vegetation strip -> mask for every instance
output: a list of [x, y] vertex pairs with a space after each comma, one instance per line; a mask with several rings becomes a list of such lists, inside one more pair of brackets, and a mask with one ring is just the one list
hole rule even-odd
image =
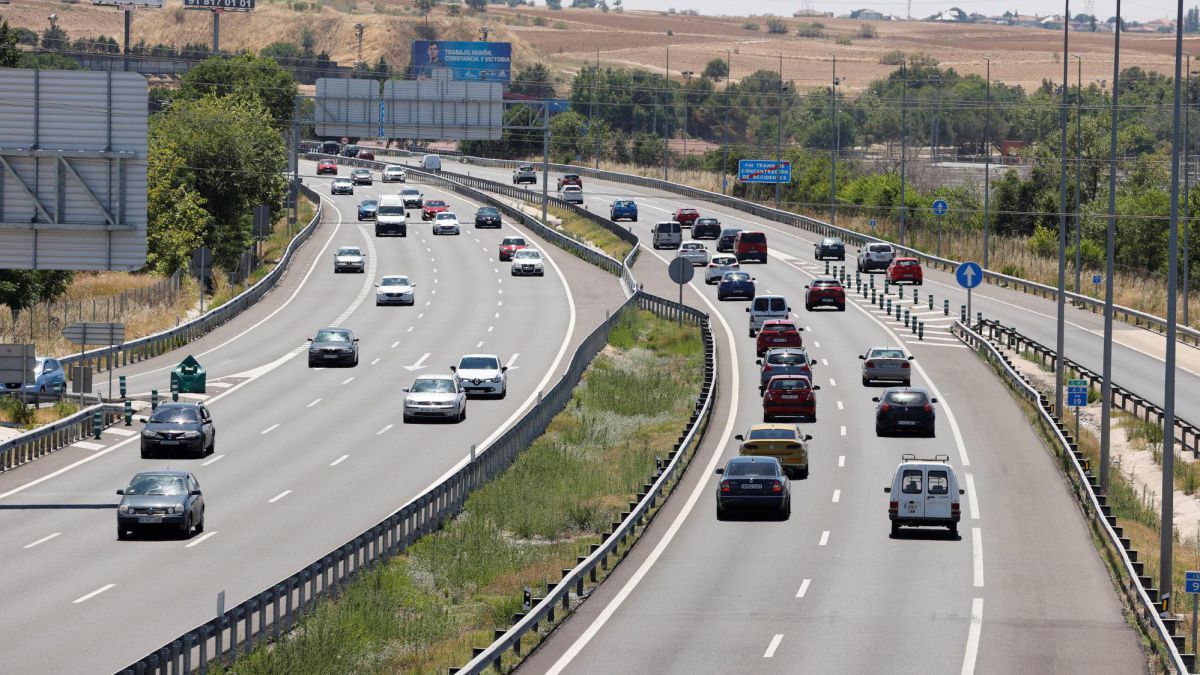
[[661, 320], [648, 311], [626, 310], [611, 331], [608, 345], [590, 365], [566, 409], [552, 420], [547, 430], [507, 470], [467, 499], [463, 512], [439, 531], [418, 540], [407, 552], [355, 579], [338, 599], [322, 602], [285, 640], [260, 648], [218, 672], [257, 673], [307, 673], [389, 671], [440, 673], [471, 659], [472, 647], [492, 642], [494, 629], [508, 625], [523, 608], [523, 589], [529, 586], [536, 595], [600, 540], [654, 470], [658, 457], [667, 455], [692, 410], [703, 378], [703, 347], [698, 326]]

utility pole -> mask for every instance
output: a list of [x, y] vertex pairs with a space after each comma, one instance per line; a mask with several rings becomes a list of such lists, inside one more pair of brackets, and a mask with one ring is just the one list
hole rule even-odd
[[683, 90], [683, 127], [682, 131], [683, 153], [685, 161], [687, 157], [687, 139], [688, 117], [688, 91], [691, 78], [694, 72], [689, 70], [680, 72], [684, 79]]
[[1100, 473], [1101, 491], [1108, 495], [1110, 460], [1112, 397], [1113, 313], [1114, 291], [1113, 275], [1115, 260], [1116, 207], [1119, 93], [1121, 12], [1121, 0], [1116, 0], [1116, 23], [1114, 29], [1113, 83], [1110, 117], [1110, 147], [1108, 204], [1106, 238], [1105, 295], [1103, 352], [1102, 361], [1102, 407], [1100, 461]]
[[1069, 206], [1067, 199], [1067, 134], [1069, 95], [1068, 76], [1069, 78], [1069, 0], [1064, 0], [1064, 17], [1068, 17], [1064, 22], [1062, 98], [1060, 109], [1060, 197], [1058, 261], [1056, 354], [1055, 371], [1055, 415], [1061, 420], [1065, 419], [1063, 401], [1063, 384], [1065, 373], [1065, 313], [1066, 217]]
[[1191, 146], [1190, 121], [1192, 104], [1191, 85], [1191, 79], [1194, 74], [1190, 68], [1190, 54], [1186, 54], [1187, 62], [1187, 78], [1185, 82], [1185, 91], [1183, 112], [1184, 116], [1183, 171], [1183, 178], [1184, 184], [1181, 226], [1183, 234], [1182, 251], [1183, 264], [1182, 277], [1182, 323], [1186, 326], [1190, 325], [1189, 312], [1190, 278], [1189, 235], [1190, 197], [1190, 150]]
[[783, 95], [783, 87], [782, 68], [783, 58], [782, 54], [777, 52], [779, 59], [779, 78], [778, 93], [777, 116], [777, 142], [775, 162], [776, 166], [775, 199], [775, 208], [779, 210], [780, 206], [781, 185], [778, 179], [781, 172], [782, 121]]
[[990, 69], [990, 58], [985, 60], [987, 64], [986, 73], [986, 98], [984, 144], [984, 162], [985, 168], [984, 187], [983, 238], [983, 257], [982, 264], [984, 270], [988, 269], [989, 261], [990, 201], [990, 159], [991, 155], [990, 136], [991, 90]]
[[900, 219], [899, 242], [901, 246], [905, 245], [906, 223], [906, 119], [907, 97], [907, 84], [906, 57], [902, 62], [902, 95], [900, 124], [901, 146], [900, 167], [901, 171], [900, 180]]
[[363, 63], [363, 55], [362, 51], [363, 45], [363, 40], [365, 28], [365, 24], [360, 22], [353, 25], [357, 41], [357, 49], [358, 63]]
[[598, 131], [595, 127], [594, 114], [594, 109], [596, 93], [596, 84], [600, 73], [599, 48], [596, 49], [596, 65], [592, 80], [592, 88], [589, 115], [589, 128], [591, 129], [595, 139], [594, 162], [594, 168], [599, 171], [600, 145], [600, 137]]
[[666, 48], [666, 68], [665, 72], [666, 82], [666, 90], [667, 104], [664, 108], [665, 112], [665, 120], [663, 161], [664, 181], [669, 181], [669, 155], [670, 123], [672, 96], [669, 63], [669, 44]]
[[728, 140], [727, 136], [728, 128], [729, 100], [729, 82], [731, 78], [731, 50], [727, 50], [727, 63], [726, 84], [724, 96], [724, 118], [722, 132], [722, 194], [725, 195], [727, 190], [728, 164]]
[[837, 162], [840, 145], [840, 129], [837, 116], [837, 89], [839, 82], [836, 72], [836, 53], [832, 56], [831, 119], [833, 131], [833, 139], [831, 157], [831, 176], [830, 209], [831, 225], [836, 226], [837, 208]]
[[128, 72], [129, 68], [131, 21], [131, 9], [127, 8], [123, 10], [124, 29], [123, 40], [123, 70]]
[[550, 135], [549, 131], [550, 101], [543, 101], [543, 138], [542, 193], [542, 223], [546, 224], [548, 201], [548, 171], [549, 143]]
[[1081, 280], [1081, 216], [1080, 185], [1082, 178], [1081, 165], [1082, 103], [1082, 55], [1073, 55], [1077, 62], [1077, 85], [1076, 118], [1074, 201], [1075, 209], [1074, 213], [1075, 227], [1075, 284], [1074, 289], [1076, 293], [1082, 293]]
[[219, 46], [220, 26], [220, 20], [221, 10], [212, 10], [212, 41], [213, 45], [212, 50], [213, 54], [218, 54], [220, 50]]
[[937, 104], [931, 117], [930, 142], [930, 163], [931, 169], [936, 159], [936, 153], [938, 142], [938, 135], [940, 124], [940, 75], [932, 74], [930, 79], [935, 89], [935, 94], [937, 98]]

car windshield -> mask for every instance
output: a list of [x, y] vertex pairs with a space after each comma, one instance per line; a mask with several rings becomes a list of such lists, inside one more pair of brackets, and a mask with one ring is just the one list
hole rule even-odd
[[167, 496], [178, 495], [183, 495], [187, 493], [185, 480], [183, 476], [154, 474], [142, 474], [134, 477], [129, 486], [125, 491], [125, 495], [163, 495]]
[[338, 249], [337, 254], [339, 256], [357, 256], [361, 255], [360, 249], [352, 247], [343, 247]]
[[449, 212], [444, 212], [437, 214], [436, 219], [439, 220], [455, 220], [457, 216], [453, 213]]
[[405, 211], [404, 208], [398, 205], [385, 205], [378, 207], [377, 211], [378, 215], [388, 216], [389, 215], [404, 215]]
[[409, 285], [409, 281], [408, 277], [402, 276], [383, 277], [381, 284], [383, 286], [405, 286]]
[[374, 208], [378, 206], [378, 201], [374, 200], [366, 200], [361, 203], [360, 207], [365, 208]]
[[535, 250], [520, 250], [515, 253], [513, 257], [520, 259], [540, 259], [540, 253]]
[[807, 378], [787, 378], [785, 379], [776, 379], [771, 382], [770, 387], [773, 390], [809, 390], [810, 384]]
[[314, 340], [316, 342], [349, 342], [350, 340], [349, 332], [332, 330], [323, 330], [318, 332]]
[[901, 350], [889, 349], [879, 349], [871, 351], [870, 358], [877, 359], [905, 359], [904, 355]]
[[461, 359], [458, 367], [461, 370], [495, 370], [499, 369], [499, 363], [497, 359], [493, 357], [483, 357], [477, 356], [475, 357], [465, 357]]
[[198, 412], [195, 408], [187, 407], [162, 407], [155, 411], [148, 420], [153, 423], [195, 423], [199, 421], [199, 416]]
[[359, 175], [369, 175], [369, 170], [365, 169], [356, 169], [355, 171], [354, 169], [354, 174]]
[[334, 184], [339, 185], [350, 185], [350, 180], [346, 178], [338, 178], [334, 180]]
[[399, 166], [389, 165], [384, 170], [390, 173], [395, 172], [402, 172], [403, 168]]
[[759, 461], [750, 462], [746, 461], [732, 462], [728, 464], [724, 475], [728, 477], [742, 477], [775, 476], [778, 474], [775, 462]]
[[728, 282], [744, 282], [749, 281], [750, 277], [748, 273], [728, 273], [723, 276], [723, 281]]
[[440, 379], [420, 379], [416, 380], [411, 388], [411, 392], [418, 393], [455, 393], [455, 388], [453, 380], [438, 378]]
[[506, 238], [502, 241], [502, 245], [508, 246], [513, 245], [525, 245], [526, 243], [523, 238], [515, 237]]
[[419, 191], [415, 189], [404, 189], [401, 194], [407, 197], [419, 197], [420, 195]]
[[426, 207], [446, 207], [446, 202], [439, 200], [428, 200], [424, 203]]
[[795, 440], [796, 436], [795, 432], [790, 429], [756, 429], [749, 432], [748, 440]]
[[485, 207], [487, 208], [482, 208], [477, 211], [477, 215], [481, 215], [490, 216], [499, 215], [498, 211], [494, 208], [490, 207]]
[[769, 355], [766, 362], [773, 365], [804, 365], [808, 363], [808, 359], [807, 354], [800, 352], [787, 352], [785, 353], [778, 353]]
[[701, 218], [696, 221], [700, 224], [708, 225], [711, 224], [718, 224], [718, 221], [714, 218]]
[[929, 400], [924, 392], [893, 392], [886, 397], [886, 402], [893, 403], [900, 405], [920, 405], [925, 403]]

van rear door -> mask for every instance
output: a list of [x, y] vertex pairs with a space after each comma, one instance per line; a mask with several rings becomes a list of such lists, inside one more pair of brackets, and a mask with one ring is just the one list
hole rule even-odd
[[925, 475], [923, 469], [909, 466], [901, 469], [900, 492], [897, 499], [900, 519], [912, 518], [924, 518], [926, 513]]
[[782, 317], [786, 317], [787, 311], [786, 301], [782, 298], [776, 297], [774, 298], [770, 298], [770, 310], [771, 314], [781, 315]]
[[951, 490], [952, 486], [948, 471], [944, 469], [931, 468], [927, 471], [926, 483], [925, 517], [950, 520], [952, 515], [951, 502]]

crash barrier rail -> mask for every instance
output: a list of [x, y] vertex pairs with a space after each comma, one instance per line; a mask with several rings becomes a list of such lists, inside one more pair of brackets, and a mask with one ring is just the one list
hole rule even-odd
[[[413, 499], [375, 525], [285, 579], [265, 589], [210, 620], [186, 632], [120, 671], [124, 675], [207, 673], [209, 660], [231, 660], [239, 653], [249, 654], [257, 645], [277, 640], [325, 597], [336, 599], [355, 576], [403, 552], [422, 536], [439, 530], [443, 523], [461, 512], [468, 496], [507, 468], [519, 454], [543, 433], [554, 416], [565, 408], [586, 368], [607, 342], [610, 331], [624, 311], [636, 308], [649, 310], [664, 318], [684, 320], [701, 325], [705, 336], [705, 382], [703, 411], [710, 405], [715, 379], [715, 357], [706, 314], [671, 301], [638, 292], [583, 339], [575, 351], [565, 374], [516, 422], [488, 446], [464, 459], [452, 475]], [[684, 438], [690, 443], [696, 438], [698, 417], [694, 415]]]
[[1119, 526], [1105, 495], [1099, 494], [1099, 477], [1090, 473], [1090, 463], [1066, 429], [1064, 419], [1054, 414], [1052, 403], [1016, 370], [1010, 359], [990, 341], [974, 329], [957, 320], [951, 327], [952, 332], [980, 355], [1002, 375], [1014, 390], [1035, 408], [1043, 427], [1053, 438], [1064, 469], [1071, 481], [1075, 494], [1094, 529], [1102, 531], [1104, 540], [1119, 558], [1122, 588], [1136, 612], [1137, 618], [1147, 632], [1156, 635], [1167, 650], [1172, 669], [1179, 673], [1190, 673], [1196, 655], [1181, 653], [1185, 647], [1185, 636], [1174, 634], [1179, 621], [1172, 616], [1164, 616], [1163, 608], [1159, 605], [1160, 591], [1153, 587], [1154, 579], [1144, 575], [1144, 563], [1138, 561], [1137, 551], [1130, 548], [1131, 540], [1123, 535], [1123, 528]]
[[72, 415], [51, 423], [40, 426], [0, 444], [0, 473], [7, 471], [94, 435], [94, 416], [97, 411], [101, 413], [101, 427], [107, 427], [118, 422], [124, 415], [123, 409], [118, 405], [99, 403], [82, 409]]
[[310, 222], [293, 237], [279, 262], [273, 270], [252, 286], [222, 305], [196, 318], [164, 331], [109, 347], [103, 347], [80, 353], [57, 357], [66, 370], [69, 366], [82, 364], [96, 371], [103, 371], [152, 358], [182, 346], [210, 332], [233, 318], [257, 302], [272, 289], [285, 272], [296, 251], [304, 244], [320, 222], [323, 214], [323, 205], [318, 194], [306, 186], [300, 186], [303, 193], [316, 204], [317, 210]]
[[[1058, 356], [1054, 350], [1020, 333], [1014, 328], [1005, 326], [996, 321], [984, 319], [979, 325], [979, 331], [986, 330], [990, 339], [999, 339], [1007, 346], [1019, 353], [1028, 350], [1036, 354], [1044, 365], [1054, 364]], [[1162, 427], [1166, 412], [1159, 406], [1113, 382], [1112, 387], [1112, 404], [1117, 408], [1147, 422], [1154, 420]], [[1182, 449], [1191, 451], [1194, 458], [1200, 458], [1200, 429], [1191, 423], [1176, 417], [1175, 422], [1175, 433]], [[1101, 375], [1067, 357], [1064, 361], [1067, 368], [1078, 373], [1080, 378], [1088, 381], [1089, 387], [1100, 389], [1104, 383]]]
[[[606, 181], [635, 185], [671, 192], [692, 199], [705, 201], [735, 209], [755, 216], [807, 230], [821, 236], [840, 237], [847, 243], [860, 247], [868, 243], [888, 243], [907, 256], [918, 258], [925, 266], [953, 272], [961, 262], [935, 256], [918, 250], [852, 230], [835, 226], [817, 219], [766, 206], [747, 200], [658, 179], [565, 164], [548, 164], [549, 170], [574, 173]], [[984, 269], [983, 274], [986, 283], [1019, 290], [1025, 293], [1050, 299], [1058, 299], [1056, 287]], [[1148, 313], [1114, 304], [1114, 317], [1127, 323], [1161, 333], [1166, 332], [1166, 319]], [[539, 166], [541, 162], [490, 159], [463, 155], [459, 160], [464, 163], [507, 168], [523, 165]], [[1104, 300], [1066, 290], [1064, 296], [1075, 305], [1089, 309], [1093, 313], [1103, 312]], [[1183, 325], [1177, 327], [1178, 340], [1200, 347], [1200, 331]], [[387, 156], [411, 156], [416, 153], [379, 148], [375, 154]]]

